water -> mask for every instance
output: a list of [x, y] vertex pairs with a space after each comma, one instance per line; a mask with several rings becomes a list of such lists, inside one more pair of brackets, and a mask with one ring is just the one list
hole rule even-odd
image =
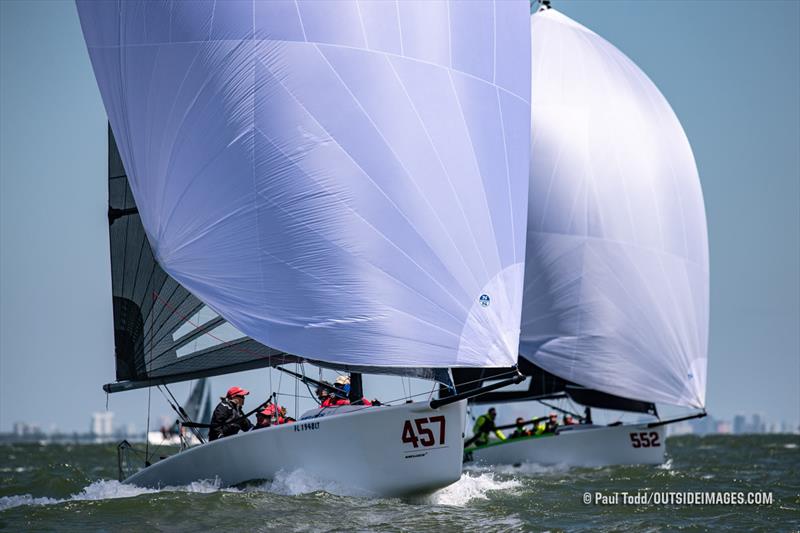
[[[668, 439], [669, 461], [660, 467], [548, 468], [532, 465], [486, 469], [468, 469], [459, 482], [431, 496], [411, 501], [361, 498], [344, 486], [323, 482], [304, 471], [290, 472], [262, 485], [222, 489], [207, 481], [158, 491], [123, 485], [116, 481], [116, 447], [103, 445], [0, 445], [0, 530], [19, 531], [279, 531], [422, 531], [656, 530], [749, 529], [777, 531], [800, 530], [800, 436], [741, 436], [681, 437]], [[583, 493], [675, 491], [771, 491], [774, 499], [770, 506], [584, 505]]]

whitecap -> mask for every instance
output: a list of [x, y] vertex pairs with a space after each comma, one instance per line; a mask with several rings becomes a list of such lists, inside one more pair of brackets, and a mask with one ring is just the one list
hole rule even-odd
[[265, 483], [256, 489], [278, 494], [291, 496], [318, 492], [325, 492], [336, 495], [343, 496], [369, 497], [374, 495], [367, 491], [362, 490], [333, 481], [323, 479], [301, 468], [290, 471], [280, 470], [271, 482]]
[[798, 448], [798, 445], [794, 443], [787, 443], [789, 444], [785, 444], [784, 447], [786, 449], [794, 449]]
[[544, 474], [561, 474], [570, 470], [572, 467], [565, 464], [549, 465], [527, 462], [514, 465], [495, 465], [487, 466], [465, 465], [463, 469], [467, 472], [478, 473], [484, 473], [486, 472], [513, 475], [534, 476], [540, 476]]
[[672, 469], [673, 462], [672, 458], [670, 458], [665, 462], [656, 466], [657, 469], [666, 470], [668, 471]]
[[144, 494], [151, 494], [161, 492], [186, 492], [206, 494], [219, 491], [232, 492], [240, 492], [234, 488], [220, 488], [219, 480], [206, 480], [193, 482], [184, 486], [170, 486], [159, 489], [145, 488], [113, 480], [100, 480], [92, 483], [86, 487], [80, 492], [63, 499], [44, 497], [34, 497], [28, 494], [0, 497], [0, 511], [24, 505], [54, 505], [68, 502], [81, 501], [103, 500], [135, 497]]
[[490, 491], [511, 490], [522, 485], [518, 480], [496, 480], [494, 473], [482, 473], [476, 476], [465, 472], [457, 482], [436, 492], [425, 498], [426, 502], [437, 505], [462, 506], [473, 500], [478, 499], [486, 500]]

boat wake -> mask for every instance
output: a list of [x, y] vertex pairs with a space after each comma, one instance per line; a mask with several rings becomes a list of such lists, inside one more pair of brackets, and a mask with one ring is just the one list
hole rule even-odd
[[525, 462], [517, 465], [502, 465], [480, 466], [469, 465], [464, 467], [465, 471], [475, 473], [496, 473], [508, 475], [533, 476], [537, 477], [548, 474], [561, 474], [571, 469], [569, 465], [543, 465], [536, 463]]
[[338, 496], [375, 497], [371, 493], [333, 481], [325, 480], [301, 468], [290, 472], [279, 471], [273, 480], [257, 487], [256, 489], [276, 494], [292, 496], [318, 492], [326, 492]]
[[457, 482], [430, 495], [413, 501], [420, 503], [451, 506], [463, 506], [476, 499], [487, 500], [490, 492], [503, 490], [507, 491], [522, 486], [518, 480], [496, 480], [494, 472], [473, 473], [465, 472]]

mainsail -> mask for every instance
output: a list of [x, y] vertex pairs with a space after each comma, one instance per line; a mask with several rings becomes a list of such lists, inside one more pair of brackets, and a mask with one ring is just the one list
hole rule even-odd
[[554, 10], [543, 10], [531, 17], [532, 49], [532, 137], [525, 287], [520, 354], [556, 377], [591, 389], [626, 398], [700, 408], [705, 405], [709, 300], [708, 244], [703, 200], [697, 171], [688, 140], [669, 104], [647, 76], [617, 49], [591, 31]]
[[[121, 195], [135, 199], [136, 215], [164, 278], [159, 288], [140, 287], [139, 309], [165, 298], [169, 311], [131, 313], [131, 328], [156, 328], [170, 346], [165, 352], [176, 364], [202, 364], [208, 372], [233, 364], [237, 356], [217, 350], [183, 360], [175, 349], [174, 328], [156, 323], [165, 313], [190, 318], [206, 307], [215, 316], [199, 329], [229, 325], [242, 334], [237, 354], [260, 352], [260, 364], [282, 352], [352, 367], [409, 367], [510, 366], [517, 358], [524, 267], [530, 128], [530, 40], [526, 2], [242, 2], [76, 2], [96, 77], [128, 176]], [[127, 358], [130, 363], [117, 379], [146, 379], [152, 376], [143, 359]], [[156, 334], [130, 341], [135, 355], [143, 345]]]

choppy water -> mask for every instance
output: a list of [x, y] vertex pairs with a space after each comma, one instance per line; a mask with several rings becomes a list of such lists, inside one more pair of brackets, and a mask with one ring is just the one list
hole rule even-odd
[[[660, 467], [621, 467], [586, 469], [545, 468], [534, 465], [507, 468], [467, 470], [459, 482], [419, 502], [355, 497], [346, 487], [318, 481], [306, 472], [292, 472], [263, 485], [223, 490], [207, 482], [157, 491], [123, 485], [116, 481], [115, 446], [91, 445], [0, 445], [0, 529], [14, 531], [278, 531], [473, 531], [729, 529], [740, 530], [800, 531], [800, 436], [745, 436], [681, 437], [668, 439], [669, 461]], [[585, 505], [583, 499], [584, 492], [611, 494], [616, 491], [632, 493], [662, 491], [772, 491], [772, 505], [703, 505]]]

